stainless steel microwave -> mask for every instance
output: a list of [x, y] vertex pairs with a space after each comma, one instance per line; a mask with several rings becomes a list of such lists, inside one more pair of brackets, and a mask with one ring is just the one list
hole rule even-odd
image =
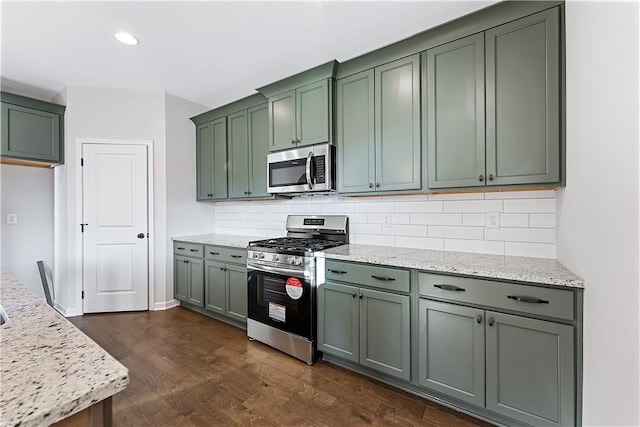
[[328, 144], [311, 146], [272, 153], [267, 156], [267, 172], [268, 192], [276, 194], [291, 193], [301, 193], [330, 192], [335, 190], [335, 146]]

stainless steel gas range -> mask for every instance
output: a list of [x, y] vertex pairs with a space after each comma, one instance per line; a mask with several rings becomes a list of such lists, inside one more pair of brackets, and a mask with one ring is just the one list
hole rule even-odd
[[339, 215], [289, 215], [287, 219], [287, 237], [249, 242], [247, 263], [248, 277], [248, 306], [247, 333], [248, 337], [272, 346], [309, 364], [314, 364], [316, 357], [316, 306], [317, 264], [318, 254], [329, 248], [348, 243], [348, 217]]

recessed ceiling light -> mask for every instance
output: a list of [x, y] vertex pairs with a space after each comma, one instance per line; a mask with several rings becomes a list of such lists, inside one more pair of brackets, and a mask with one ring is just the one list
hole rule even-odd
[[135, 37], [128, 33], [124, 32], [119, 32], [115, 34], [115, 38], [124, 44], [134, 46], [132, 45], [136, 45], [139, 43], [137, 39]]

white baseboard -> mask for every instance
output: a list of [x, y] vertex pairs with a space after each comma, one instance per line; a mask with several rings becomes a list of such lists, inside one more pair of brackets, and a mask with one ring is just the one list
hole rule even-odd
[[155, 311], [162, 310], [166, 310], [180, 305], [180, 301], [174, 299], [167, 301], [154, 303], [153, 309], [151, 310]]
[[83, 315], [82, 311], [77, 309], [72, 309], [68, 310], [64, 307], [54, 302], [54, 308], [61, 314], [65, 317], [73, 317]]

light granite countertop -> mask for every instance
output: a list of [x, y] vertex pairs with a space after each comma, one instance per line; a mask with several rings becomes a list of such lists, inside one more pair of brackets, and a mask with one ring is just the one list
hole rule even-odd
[[223, 234], [205, 234], [185, 236], [177, 236], [172, 238], [173, 241], [178, 241], [192, 243], [206, 244], [238, 248], [247, 248], [249, 242], [257, 240], [263, 240], [266, 238], [264, 237], [231, 235]]
[[107, 352], [34, 294], [7, 272], [0, 270], [0, 302], [9, 319], [0, 328], [0, 426], [38, 426], [49, 425], [72, 415], [125, 389], [129, 382], [128, 369], [111, 356]]
[[354, 244], [349, 244], [326, 250], [323, 255], [328, 259], [350, 261], [396, 267], [401, 267], [437, 273], [452, 274], [470, 276], [481, 278], [506, 280], [556, 286], [580, 288], [584, 288], [584, 281], [565, 267], [555, 259], [551, 259], [495, 255], [390, 247]]
[[[406, 268], [438, 273], [462, 275], [481, 278], [515, 281], [564, 287], [583, 288], [585, 282], [555, 259], [492, 255], [395, 247], [354, 244], [349, 244], [326, 250], [323, 255], [328, 259], [340, 260]], [[245, 249], [250, 241], [265, 239], [261, 237], [217, 234], [203, 234], [201, 235], [174, 237], [173, 240], [195, 243], [227, 246]]]

